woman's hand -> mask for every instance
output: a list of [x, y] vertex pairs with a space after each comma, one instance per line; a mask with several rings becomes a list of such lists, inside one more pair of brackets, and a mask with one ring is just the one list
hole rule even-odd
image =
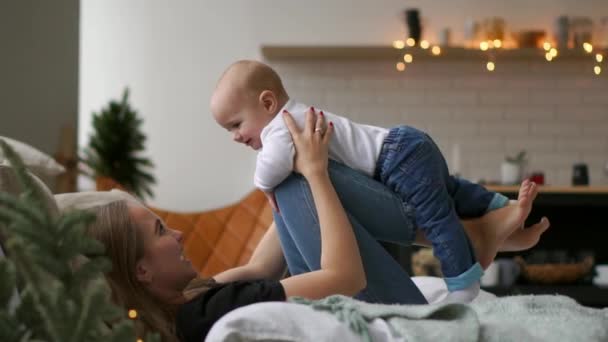
[[297, 125], [289, 112], [283, 110], [283, 117], [292, 137], [296, 152], [294, 162], [294, 169], [303, 175], [307, 178], [319, 173], [326, 173], [328, 166], [328, 147], [333, 131], [333, 123], [331, 122], [325, 126], [325, 119], [322, 112], [318, 115], [313, 111], [315, 110], [311, 107], [306, 114], [305, 127], [301, 130]]

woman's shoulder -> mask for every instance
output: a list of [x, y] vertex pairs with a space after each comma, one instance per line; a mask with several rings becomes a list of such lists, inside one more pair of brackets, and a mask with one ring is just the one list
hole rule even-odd
[[231, 311], [240, 307], [255, 303], [273, 301], [286, 301], [285, 292], [281, 283], [277, 281], [261, 280], [252, 280], [250, 281], [237, 281], [226, 283], [218, 283], [205, 292], [180, 306], [176, 316], [176, 327], [178, 335], [185, 341], [195, 340], [200, 341], [206, 336], [212, 325], [224, 315]]

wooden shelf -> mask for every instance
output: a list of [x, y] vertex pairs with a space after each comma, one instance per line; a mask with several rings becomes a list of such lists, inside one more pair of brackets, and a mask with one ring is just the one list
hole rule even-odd
[[[422, 58], [426, 60], [458, 59], [485, 58], [489, 52], [484, 52], [477, 49], [468, 49], [460, 47], [441, 47], [441, 55], [437, 56], [432, 55], [430, 49], [412, 48], [397, 49], [389, 46], [341, 46], [289, 45], [262, 45], [261, 52], [266, 60], [321, 60], [325, 59], [336, 60], [374, 60], [397, 59], [407, 52], [413, 54], [415, 58]], [[544, 61], [545, 50], [540, 49], [525, 48], [521, 49], [496, 49], [491, 52], [499, 59], [537, 59]], [[565, 58], [569, 59], [573, 58], [593, 60], [593, 55], [601, 50], [589, 54], [581, 50], [560, 50], [556, 61]]]
[[[539, 186], [539, 193], [541, 194], [545, 193], [550, 194], [584, 194], [586, 195], [591, 194], [604, 195], [608, 195], [608, 186]], [[519, 186], [486, 185], [486, 188], [492, 191], [503, 193], [517, 193], [519, 189]]]

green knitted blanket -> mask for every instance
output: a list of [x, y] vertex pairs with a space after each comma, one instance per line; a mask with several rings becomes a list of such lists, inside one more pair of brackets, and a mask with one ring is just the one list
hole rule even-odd
[[353, 331], [361, 336], [363, 341], [371, 341], [368, 326], [374, 319], [383, 319], [392, 330], [393, 337], [402, 337], [408, 341], [512, 341], [516, 342], [527, 341], [608, 341], [608, 309], [594, 309], [582, 306], [568, 297], [556, 295], [537, 295], [505, 297], [483, 302], [470, 304], [424, 305], [387, 305], [366, 303], [342, 296], [333, 296], [315, 301], [292, 297], [289, 301], [309, 305], [315, 309], [332, 313], [340, 320], [348, 324]]

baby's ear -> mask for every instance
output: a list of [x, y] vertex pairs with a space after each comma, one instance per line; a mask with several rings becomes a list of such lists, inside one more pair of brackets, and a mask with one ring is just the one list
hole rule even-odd
[[277, 99], [273, 91], [269, 90], [265, 90], [260, 93], [259, 100], [260, 102], [264, 107], [267, 111], [273, 114], [276, 113], [278, 104]]

